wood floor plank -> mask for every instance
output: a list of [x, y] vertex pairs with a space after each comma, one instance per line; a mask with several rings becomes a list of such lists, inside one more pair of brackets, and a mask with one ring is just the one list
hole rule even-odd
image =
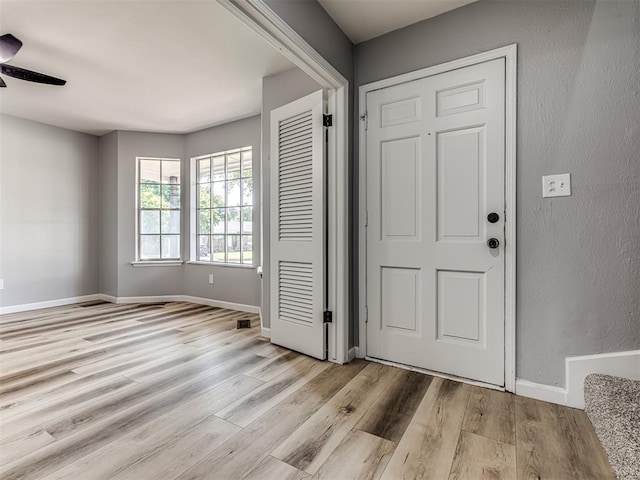
[[578, 417], [571, 409], [524, 397], [516, 397], [515, 403], [516, 407], [517, 473], [517, 479], [532, 479], [551, 478], [559, 480], [582, 478], [614, 479], [615, 475], [608, 464], [600, 446], [596, 442], [591, 440], [588, 429], [580, 428]]
[[271, 456], [269, 455], [241, 480], [307, 480], [311, 478], [308, 474], [293, 467]]
[[469, 395], [468, 385], [440, 378], [434, 378], [399, 444], [381, 478], [385, 480], [443, 479], [448, 477], [453, 460]]
[[449, 476], [449, 480], [511, 480], [516, 478], [516, 450], [514, 445], [501, 442], [466, 431], [462, 431], [455, 453], [453, 464]]
[[217, 416], [235, 424], [244, 427], [248, 425], [319, 374], [330, 366], [327, 362], [322, 362], [306, 357], [303, 361], [298, 363], [294, 366], [260, 387], [246, 396], [240, 399], [221, 411], [217, 412]]
[[515, 445], [515, 396], [507, 393], [492, 390], [475, 386], [470, 386], [471, 391], [463, 423], [463, 430], [493, 439], [499, 442]]
[[278, 445], [294, 431], [356, 375], [364, 368], [365, 362], [355, 361], [343, 366], [332, 365], [292, 395], [288, 397], [217, 449], [213, 450], [209, 456], [178, 477], [179, 480], [201, 480], [212, 472], [222, 479], [242, 478], [264, 459]]
[[[212, 450], [241, 429], [216, 417], [213, 412], [261, 385], [262, 381], [239, 375], [169, 412], [147, 423], [114, 441], [48, 476], [47, 480], [63, 480], [73, 478], [81, 478], [83, 472], [91, 471], [93, 478], [113, 479], [118, 478], [173, 478], [196, 463]], [[165, 468], [171, 475], [159, 473], [158, 467]]]
[[343, 440], [387, 386], [400, 371], [384, 365], [370, 363], [337, 394], [321, 408], [277, 448], [271, 453], [274, 457], [280, 459], [293, 466], [314, 475], [325, 461]]
[[247, 372], [246, 375], [265, 381], [270, 381], [302, 361], [306, 357], [296, 352], [292, 352], [288, 351], [274, 357], [272, 361], [257, 369]]
[[401, 371], [390, 383], [388, 387], [358, 423], [355, 428], [397, 443], [399, 442], [431, 382], [433, 377], [418, 372], [408, 371]]
[[359, 430], [351, 432], [329, 457], [314, 477], [314, 480], [378, 480], [382, 474], [396, 447], [395, 443]]

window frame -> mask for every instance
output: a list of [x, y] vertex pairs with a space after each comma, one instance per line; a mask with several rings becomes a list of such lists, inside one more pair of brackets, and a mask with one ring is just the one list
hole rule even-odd
[[[190, 252], [190, 263], [214, 266], [241, 268], [255, 268], [257, 248], [255, 241], [255, 221], [256, 217], [255, 186], [254, 182], [255, 176], [254, 150], [253, 145], [246, 145], [241, 147], [233, 148], [197, 156], [190, 159], [190, 191], [190, 229], [191, 233]], [[201, 210], [207, 210], [211, 213], [216, 209], [224, 210], [225, 214], [232, 208], [237, 208], [239, 219], [239, 228], [237, 233], [229, 233], [229, 221], [226, 215], [224, 221], [224, 233], [214, 233], [214, 225], [209, 215], [209, 232], [200, 233], [200, 214]], [[240, 245], [239, 251], [240, 255], [240, 262], [229, 262], [229, 237], [238, 236]], [[238, 181], [240, 201], [238, 205], [228, 206], [228, 185], [229, 181]], [[239, 178], [229, 178], [228, 165], [229, 155], [240, 154]], [[215, 181], [213, 177], [213, 158], [224, 156], [224, 179]], [[224, 183], [225, 198], [222, 206], [214, 206], [213, 199], [214, 183]], [[224, 261], [214, 260], [214, 235], [224, 237]], [[208, 182], [199, 182], [199, 162], [207, 159], [210, 163], [210, 175]], [[200, 185], [209, 185], [211, 200], [208, 208], [200, 208]], [[209, 236], [209, 260], [200, 257], [200, 236]], [[243, 211], [246, 207], [251, 209], [251, 232], [247, 234], [244, 230]], [[250, 205], [244, 204], [245, 198], [243, 187], [243, 181], [251, 179], [252, 184]], [[242, 246], [244, 237], [249, 237], [251, 242], [251, 250], [244, 250]], [[251, 153], [250, 167], [245, 167], [243, 156], [245, 152]], [[251, 253], [250, 263], [243, 263], [245, 251]], [[250, 169], [251, 174], [245, 177], [245, 170]]]
[[[171, 264], [182, 263], [183, 239], [182, 230], [183, 185], [182, 158], [162, 157], [136, 156], [136, 176], [135, 193], [136, 203], [135, 226], [135, 262], [132, 262], [133, 265], [146, 264]], [[141, 186], [145, 184], [154, 185], [153, 183], [141, 183], [141, 169], [142, 161], [160, 161], [160, 180], [158, 184], [161, 194], [163, 185], [172, 185], [162, 183], [162, 168], [163, 162], [177, 162], [179, 169], [179, 182], [175, 184], [179, 187], [179, 194], [180, 204], [179, 208], [161, 208], [144, 208], [141, 203]], [[179, 215], [179, 227], [177, 235], [174, 233], [164, 234], [164, 236], [177, 236], [179, 241], [178, 257], [162, 257], [162, 211], [177, 211]], [[159, 233], [155, 234], [142, 234], [142, 215], [143, 211], [159, 211]], [[141, 258], [143, 236], [159, 236], [159, 258]]]

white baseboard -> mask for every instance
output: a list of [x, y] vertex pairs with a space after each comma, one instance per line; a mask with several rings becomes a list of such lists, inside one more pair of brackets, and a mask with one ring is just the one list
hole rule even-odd
[[271, 328], [261, 327], [261, 334], [262, 336], [267, 338], [271, 338]]
[[536, 383], [521, 379], [516, 379], [516, 395], [518, 395], [539, 400], [558, 404], [562, 405], [566, 405], [567, 393], [565, 389], [557, 387]]
[[566, 375], [567, 397], [567, 405], [576, 408], [585, 409], [584, 394], [584, 380], [587, 375], [593, 373], [597, 373], [633, 379], [640, 380], [640, 350], [573, 357], [566, 358]]
[[89, 295], [46, 301], [12, 306], [0, 307], [0, 314], [6, 314], [23, 312], [27, 311], [36, 310], [85, 302], [98, 300], [102, 300], [103, 296], [100, 294], [93, 294]]
[[347, 364], [356, 358], [357, 358], [358, 351], [358, 347], [354, 346], [349, 349], [348, 353]]
[[261, 310], [259, 306], [249, 305], [212, 299], [205, 298], [186, 295], [173, 295], [151, 296], [119, 297], [115, 297], [99, 293], [98, 297], [103, 300], [118, 304], [141, 303], [179, 302], [186, 302], [234, 310], [250, 313], [261, 314]]
[[565, 362], [566, 388], [557, 387], [536, 383], [521, 379], [516, 380], [516, 394], [536, 399], [580, 409], [585, 409], [584, 396], [584, 380], [588, 374], [597, 373], [640, 380], [640, 350], [571, 357], [567, 357]]

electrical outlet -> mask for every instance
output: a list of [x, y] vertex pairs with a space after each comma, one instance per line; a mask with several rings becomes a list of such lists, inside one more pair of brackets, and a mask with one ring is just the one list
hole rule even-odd
[[571, 196], [570, 174], [558, 174], [556, 175], [542, 176], [543, 197]]
[[4, 279], [0, 279], [0, 290], [3, 290], [4, 288]]
[[209, 284], [213, 284], [214, 282], [213, 274], [209, 274], [208, 280]]

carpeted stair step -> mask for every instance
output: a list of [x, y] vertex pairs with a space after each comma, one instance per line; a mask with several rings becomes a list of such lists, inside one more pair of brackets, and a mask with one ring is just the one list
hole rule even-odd
[[585, 410], [609, 458], [611, 464], [619, 480], [640, 480], [640, 380], [633, 380], [601, 374], [591, 374], [586, 377], [584, 386], [585, 402]]

